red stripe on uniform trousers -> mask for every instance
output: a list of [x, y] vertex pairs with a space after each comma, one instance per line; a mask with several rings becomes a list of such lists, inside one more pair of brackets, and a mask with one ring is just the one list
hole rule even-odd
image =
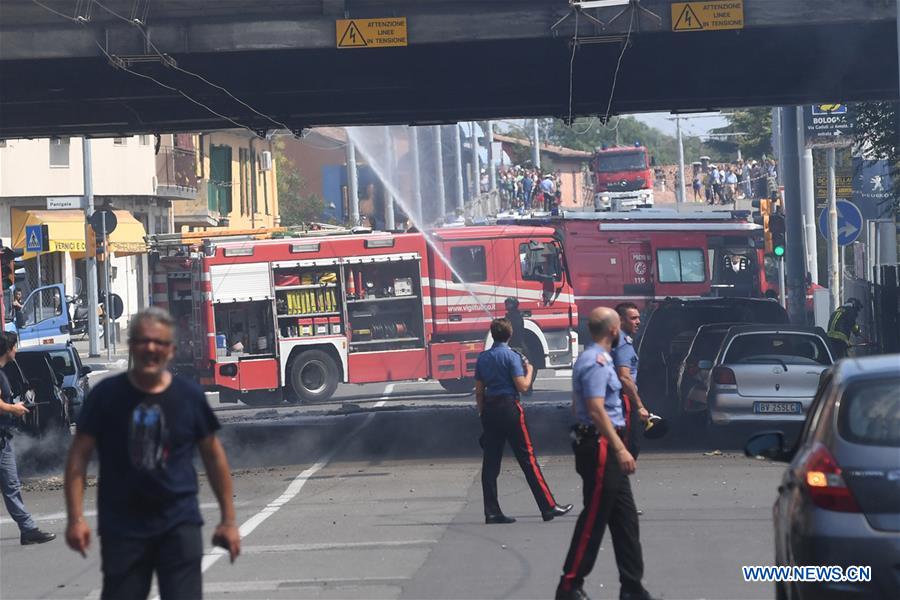
[[516, 400], [516, 405], [520, 415], [519, 423], [525, 440], [527, 452], [529, 456], [529, 460], [535, 475], [548, 502], [551, 506], [555, 506], [556, 503], [547, 485], [537, 464], [531, 440], [525, 421], [524, 411], [520, 403]]
[[565, 574], [564, 578], [568, 580], [574, 580], [577, 575], [581, 561], [582, 561], [598, 515], [603, 486], [603, 481], [607, 458], [608, 442], [606, 438], [601, 436], [598, 443], [598, 453], [595, 485], [584, 524], [570, 571]]
[[631, 418], [630, 401], [628, 395], [623, 393], [621, 396], [623, 403], [625, 426], [625, 437], [626, 445], [628, 444], [628, 440], [630, 440]]

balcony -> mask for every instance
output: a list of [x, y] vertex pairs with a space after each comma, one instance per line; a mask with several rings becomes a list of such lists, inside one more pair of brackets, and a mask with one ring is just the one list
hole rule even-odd
[[197, 178], [197, 151], [191, 147], [190, 138], [186, 137], [178, 140], [180, 144], [161, 148], [156, 157], [156, 192], [157, 196], [171, 200], [176, 227], [183, 226], [207, 227], [219, 225], [219, 211], [209, 208], [205, 192], [197, 186], [203, 182]]
[[156, 195], [171, 200], [193, 200], [197, 198], [196, 155], [196, 150], [176, 147], [163, 147], [156, 156]]

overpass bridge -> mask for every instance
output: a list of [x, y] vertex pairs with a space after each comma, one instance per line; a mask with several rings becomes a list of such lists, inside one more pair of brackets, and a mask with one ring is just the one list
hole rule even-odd
[[[483, 118], [612, 114], [658, 110], [686, 111], [744, 106], [898, 98], [897, 10], [895, 0], [726, 0], [689, 3], [690, 12], [669, 0], [632, 0], [628, 4], [574, 10], [567, 0], [15, 0], [2, 0], [0, 7], [0, 138], [64, 135], [120, 135], [145, 132], [194, 131], [243, 125], [260, 131], [334, 124], [434, 123]], [[720, 9], [735, 18], [704, 22]], [[605, 4], [622, 4], [627, 0], [606, 0]]]

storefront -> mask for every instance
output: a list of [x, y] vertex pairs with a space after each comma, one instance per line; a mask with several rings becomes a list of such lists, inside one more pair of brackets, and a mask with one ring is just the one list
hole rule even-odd
[[[94, 234], [89, 228], [86, 242], [84, 213], [79, 210], [24, 210], [12, 208], [11, 213], [11, 247], [25, 249], [27, 245], [26, 234], [29, 226], [42, 226], [46, 251], [40, 253], [26, 252], [23, 256], [26, 271], [25, 292], [40, 286], [55, 283], [63, 283], [68, 297], [83, 293], [81, 282], [85, 281], [85, 252], [94, 252]], [[110, 291], [119, 295], [124, 302], [124, 318], [140, 310], [145, 303], [142, 289], [146, 284], [142, 269], [143, 257], [146, 253], [146, 227], [127, 210], [114, 210], [117, 220], [116, 230], [109, 234], [109, 251]], [[103, 262], [98, 264], [98, 286], [102, 290], [106, 287], [103, 278]]]

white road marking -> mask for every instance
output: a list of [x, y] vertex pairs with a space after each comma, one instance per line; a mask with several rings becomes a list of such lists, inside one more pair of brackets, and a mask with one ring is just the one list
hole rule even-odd
[[[242, 539], [246, 538], [261, 524], [296, 496], [310, 478], [327, 465], [345, 444], [341, 443], [335, 445], [333, 449], [312, 466], [298, 474], [281, 495], [243, 523], [239, 528], [239, 532]], [[228, 554], [225, 549], [213, 546], [204, 556], [202, 561], [201, 572], [205, 572], [224, 556]], [[372, 422], [377, 413], [372, 412], [344, 438], [344, 442], [353, 438]], [[394, 384], [387, 384], [381, 397], [374, 407], [379, 408], [384, 406], [394, 388]]]

